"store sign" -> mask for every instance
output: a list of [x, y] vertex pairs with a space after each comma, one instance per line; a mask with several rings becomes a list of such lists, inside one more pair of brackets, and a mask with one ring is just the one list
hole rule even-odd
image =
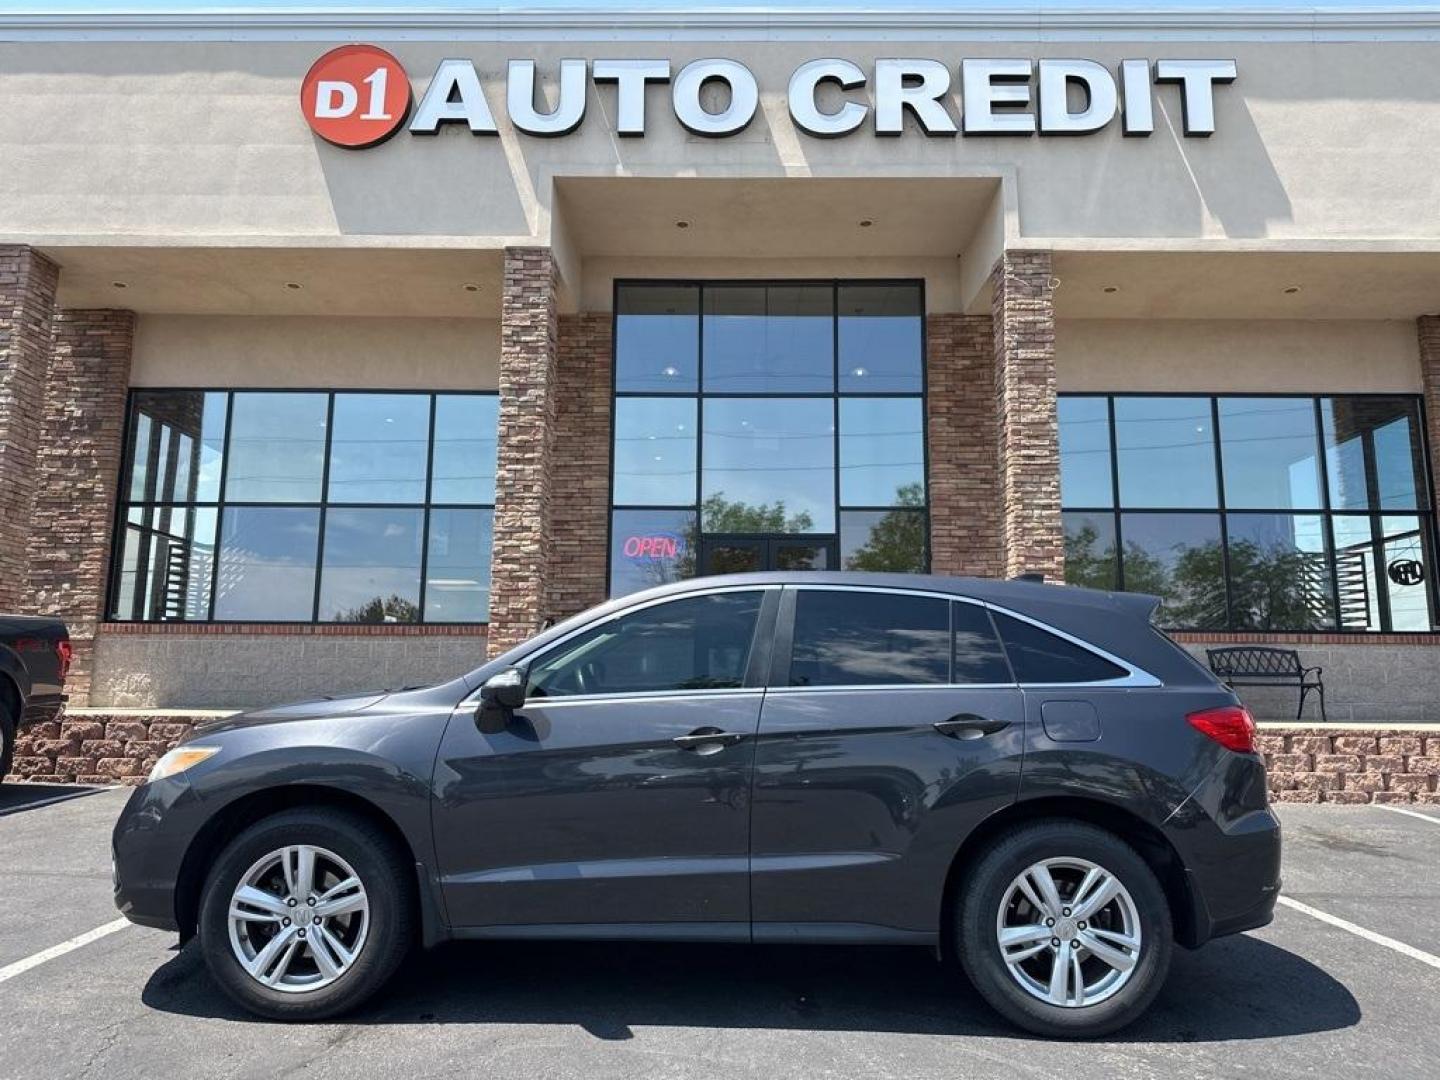
[[627, 559], [638, 564], [662, 559], [673, 560], [683, 555], [685, 548], [685, 539], [677, 534], [665, 532], [630, 536], [624, 539], [621, 550]]
[[[979, 59], [949, 65], [933, 59], [876, 59], [868, 71], [846, 59], [814, 59], [799, 65], [788, 81], [789, 115], [800, 130], [819, 139], [847, 136], [868, 125], [877, 136], [900, 136], [907, 112], [926, 135], [1077, 135], [1098, 132], [1118, 121], [1126, 135], [1150, 135], [1154, 130], [1154, 86], [1175, 85], [1186, 136], [1208, 136], [1216, 130], [1214, 88], [1237, 78], [1234, 59], [1127, 59], [1114, 69], [1087, 59]], [[563, 136], [577, 130], [585, 120], [589, 83], [615, 88], [615, 133], [640, 138], [647, 132], [647, 86], [667, 84], [674, 120], [694, 134], [720, 138], [744, 131], [758, 112], [760, 89], [754, 73], [740, 61], [716, 58], [692, 61], [675, 71], [665, 59], [563, 59], [558, 63], [558, 92], [551, 106], [537, 105], [538, 70], [535, 60], [508, 61], [505, 109], [511, 124], [522, 133], [545, 137]], [[411, 135], [436, 135], [444, 125], [463, 125], [476, 135], [497, 135], [496, 118], [472, 60], [442, 59], [412, 112], [409, 79], [397, 58], [370, 45], [346, 45], [327, 53], [314, 63], [302, 86], [301, 105], [306, 120], [319, 137], [347, 149], [377, 145], [407, 125]], [[962, 106], [957, 117], [949, 100], [958, 81]]]

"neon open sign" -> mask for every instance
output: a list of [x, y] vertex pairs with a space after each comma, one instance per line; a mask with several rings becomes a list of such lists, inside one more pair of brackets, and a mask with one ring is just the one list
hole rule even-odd
[[685, 543], [683, 538], [674, 533], [654, 533], [643, 535], [631, 535], [624, 540], [622, 550], [625, 557], [636, 562], [678, 558], [684, 551]]

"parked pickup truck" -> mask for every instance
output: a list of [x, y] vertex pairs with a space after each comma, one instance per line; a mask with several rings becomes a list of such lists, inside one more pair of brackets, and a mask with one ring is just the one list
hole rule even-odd
[[0, 614], [0, 778], [9, 772], [13, 757], [17, 730], [24, 725], [52, 720], [58, 715], [64, 700], [63, 686], [73, 657], [66, 625], [58, 619]]

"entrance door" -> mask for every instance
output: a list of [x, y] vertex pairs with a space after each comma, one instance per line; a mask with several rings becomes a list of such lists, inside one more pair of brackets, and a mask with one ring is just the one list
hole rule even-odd
[[701, 544], [700, 575], [709, 575], [753, 572], [773, 570], [833, 570], [839, 568], [837, 539], [832, 535], [777, 534], [712, 534], [704, 537]]

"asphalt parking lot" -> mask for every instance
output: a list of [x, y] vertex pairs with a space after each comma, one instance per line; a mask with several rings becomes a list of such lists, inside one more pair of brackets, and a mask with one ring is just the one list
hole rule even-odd
[[470, 1075], [544, 1077], [1052, 1077], [1425, 1077], [1440, 1075], [1440, 950], [1435, 931], [1440, 879], [1440, 809], [1400, 813], [1378, 807], [1284, 806], [1286, 897], [1272, 927], [1178, 954], [1167, 986], [1149, 1017], [1110, 1042], [1070, 1045], [1025, 1038], [996, 1020], [964, 982], [919, 949], [464, 943], [416, 957], [382, 1000], [345, 1023], [310, 1026], [266, 1025], [239, 1012], [211, 986], [195, 949], [177, 950], [172, 936], [115, 922], [109, 883], [108, 832], [127, 792], [107, 790], [46, 802], [76, 791], [10, 785], [0, 791], [0, 1077], [39, 1080], [54, 1077], [407, 1077]]

